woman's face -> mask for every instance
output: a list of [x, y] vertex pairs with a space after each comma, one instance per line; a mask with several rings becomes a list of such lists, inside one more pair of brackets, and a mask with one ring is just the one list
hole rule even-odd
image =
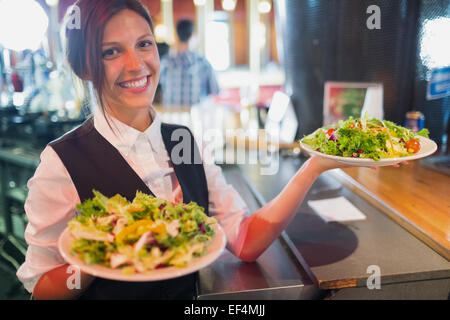
[[131, 114], [135, 111], [146, 110], [152, 103], [159, 80], [160, 64], [159, 56], [153, 34], [148, 23], [142, 16], [131, 10], [123, 10], [111, 18], [107, 23], [105, 27], [102, 45], [102, 55], [105, 73], [105, 83], [103, 94], [109, 108], [113, 108], [115, 112]]

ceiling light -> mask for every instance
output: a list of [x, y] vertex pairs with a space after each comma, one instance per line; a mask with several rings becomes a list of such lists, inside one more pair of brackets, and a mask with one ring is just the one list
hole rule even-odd
[[222, 0], [222, 8], [226, 11], [234, 11], [234, 10], [236, 6], [237, 0]]
[[194, 0], [195, 7], [196, 6], [201, 6], [205, 5], [206, 1], [207, 0]]
[[262, 14], [266, 14], [270, 12], [271, 10], [271, 1], [269, 0], [259, 0], [258, 7], [258, 11]]

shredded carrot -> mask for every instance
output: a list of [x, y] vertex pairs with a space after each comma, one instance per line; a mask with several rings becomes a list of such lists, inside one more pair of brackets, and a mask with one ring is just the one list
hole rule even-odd
[[384, 127], [384, 129], [385, 127], [388, 133], [389, 139], [391, 146], [391, 150], [393, 154], [394, 151], [393, 145], [392, 141], [390, 131], [386, 126], [384, 122], [381, 120], [380, 120]]

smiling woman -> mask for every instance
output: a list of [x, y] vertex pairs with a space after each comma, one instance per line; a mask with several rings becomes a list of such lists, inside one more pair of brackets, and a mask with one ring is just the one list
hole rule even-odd
[[[100, 108], [79, 127], [48, 144], [41, 155], [41, 162], [34, 175], [28, 182], [29, 191], [25, 206], [29, 224], [25, 233], [28, 245], [26, 262], [18, 269], [17, 276], [36, 299], [193, 299], [195, 292], [196, 273], [191, 273], [174, 279], [149, 282], [113, 281], [79, 272], [78, 286], [69, 285], [73, 269], [66, 263], [55, 245], [68, 221], [76, 215], [78, 204], [92, 197], [93, 190], [97, 189], [109, 197], [119, 194], [130, 200], [138, 191], [174, 202], [196, 203], [205, 209], [205, 213], [219, 215], [226, 211], [229, 226], [224, 225], [230, 234], [233, 225], [238, 225], [247, 210], [236, 191], [228, 187], [217, 166], [204, 167], [202, 163], [174, 165], [169, 157], [174, 146], [171, 138], [174, 131], [180, 129], [189, 134], [190, 141], [195, 141], [188, 128], [162, 123], [152, 104], [159, 78], [160, 63], [151, 20], [147, 10], [138, 0], [79, 0], [75, 5], [79, 9], [80, 28], [72, 28], [67, 25], [66, 32], [68, 61], [74, 73], [87, 84], [92, 83]], [[200, 159], [199, 151], [193, 142], [189, 152], [196, 159]], [[234, 209], [229, 206], [229, 198], [235, 199]], [[213, 205], [210, 212], [208, 205], [210, 194]], [[207, 177], [211, 186], [208, 190]]]
[[114, 1], [80, 1], [76, 4], [80, 9], [81, 29], [67, 28], [67, 58], [73, 70], [78, 77], [86, 81], [92, 81], [96, 94], [97, 101], [103, 112], [107, 111], [117, 119], [141, 131], [145, 130], [151, 121], [147, 110], [153, 100], [159, 79], [159, 56], [153, 34], [153, 26], [148, 10], [137, 1]]
[[[144, 18], [135, 12], [128, 9], [121, 12], [111, 18], [104, 31], [102, 47], [102, 55], [105, 71], [106, 86], [104, 87], [103, 96], [110, 113], [123, 122], [130, 123], [137, 129], [143, 130], [148, 127], [148, 108], [153, 100], [159, 79], [159, 58], [156, 44], [150, 26]], [[143, 123], [139, 123], [137, 119], [142, 119]]]
[[[310, 187], [322, 172], [344, 166], [338, 162], [314, 156], [304, 163], [277, 197], [252, 214], [238, 192], [225, 179], [221, 170], [198, 146], [189, 128], [178, 125], [163, 123], [152, 104], [159, 77], [160, 65], [157, 48], [154, 41], [152, 23], [148, 12], [138, 0], [80, 0], [76, 3], [80, 13], [80, 29], [67, 27], [67, 55], [69, 63], [76, 75], [87, 83], [92, 82], [100, 107], [80, 126], [49, 143], [41, 153], [39, 165], [34, 175], [27, 183], [28, 193], [25, 205], [28, 222], [25, 235], [28, 245], [26, 259], [16, 274], [26, 289], [39, 299], [195, 299], [197, 273], [190, 273], [173, 279], [148, 282], [114, 281], [99, 273], [97, 278], [80, 271], [77, 287], [70, 284], [74, 267], [66, 263], [57, 246], [58, 240], [71, 219], [76, 216], [79, 204], [92, 198], [95, 189], [109, 198], [118, 195], [131, 201], [139, 191], [175, 203], [189, 204], [193, 202], [204, 209], [205, 215], [216, 218], [225, 233], [228, 249], [242, 261], [253, 262], [275, 241], [295, 215]], [[180, 144], [183, 155], [180, 161]], [[118, 130], [113, 130], [111, 124]]]

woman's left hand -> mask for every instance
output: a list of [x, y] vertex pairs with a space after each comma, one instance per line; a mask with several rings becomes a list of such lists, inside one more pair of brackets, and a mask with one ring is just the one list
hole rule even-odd
[[408, 161], [405, 161], [392, 165], [394, 167], [400, 167], [400, 164], [407, 165], [409, 164]]

